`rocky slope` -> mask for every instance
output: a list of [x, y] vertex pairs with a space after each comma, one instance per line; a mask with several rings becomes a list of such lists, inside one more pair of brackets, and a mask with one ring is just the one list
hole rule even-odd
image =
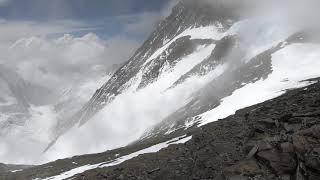
[[[221, 120], [206, 125], [198, 129], [186, 131], [187, 136], [192, 136], [191, 140], [183, 144], [172, 145], [155, 153], [141, 155], [120, 164], [103, 168], [103, 165], [117, 161], [117, 157], [122, 157], [160, 142], [155, 140], [151, 143], [143, 142], [119, 149], [99, 154], [82, 156], [61, 160], [40, 166], [13, 173], [1, 174], [0, 179], [13, 179], [22, 180], [51, 177], [53, 179], [60, 179], [53, 176], [68, 171], [71, 176], [76, 175], [72, 179], [144, 179], [243, 179], [306, 179], [315, 180], [320, 178], [320, 163], [318, 150], [320, 146], [320, 113], [320, 83], [318, 79], [308, 81], [314, 83], [306, 87], [290, 90], [280, 97], [240, 110], [233, 115]], [[93, 165], [99, 163], [98, 167], [86, 168], [89, 164]], [[84, 170], [78, 169], [80, 165]]]
[[234, 115], [222, 120], [207, 125], [187, 135], [192, 135], [192, 140], [184, 144], [174, 145], [155, 154], [146, 154], [133, 159], [115, 167], [96, 169], [79, 175], [74, 179], [194, 179], [228, 179], [232, 180], [249, 179], [294, 179], [298, 180], [306, 179], [315, 180], [320, 178], [320, 161], [319, 157], [320, 137], [320, 98], [320, 82], [304, 88], [292, 90], [280, 97], [251, 107], [240, 110]]
[[[233, 114], [239, 109], [269, 100], [282, 94], [288, 89], [304, 86], [303, 80], [320, 76], [319, 70], [315, 67], [320, 66], [318, 59], [320, 48], [317, 32], [282, 24], [267, 17], [253, 17], [244, 19], [237, 16], [238, 5], [234, 6], [226, 6], [208, 1], [201, 1], [183, 0], [174, 7], [172, 14], [160, 23], [152, 34], [127, 62], [122, 65], [102, 87], [97, 90], [90, 100], [78, 112], [59, 121], [55, 133], [55, 138], [44, 152], [63, 158], [77, 154], [83, 154], [106, 151], [106, 149], [124, 146], [134, 141], [140, 143], [152, 143], [182, 136], [187, 131], [195, 130], [206, 124], [226, 117]], [[122, 124], [125, 130], [117, 134], [112, 132], [116, 123]], [[73, 149], [78, 152], [68, 152], [64, 154], [65, 149]], [[89, 146], [93, 140], [97, 148]], [[82, 136], [81, 140], [74, 138]], [[117, 141], [116, 146], [113, 141]]]
[[[159, 24], [151, 35], [132, 57], [116, 71], [112, 72], [112, 76], [77, 113], [69, 112], [69, 94], [65, 95], [56, 107], [68, 117], [60, 120], [55, 128], [55, 137], [43, 154], [53, 154], [58, 157], [70, 149], [71, 153], [61, 157], [104, 151], [109, 148], [107, 144], [111, 141], [119, 146], [130, 143], [126, 146], [101, 153], [77, 156], [30, 168], [22, 171], [2, 174], [0, 179], [48, 179], [52, 180], [67, 179], [252, 179], [315, 179], [319, 176], [317, 148], [319, 143], [317, 133], [319, 102], [319, 82], [313, 85], [305, 79], [320, 77], [319, 65], [320, 49], [318, 34], [314, 31], [288, 26], [263, 17], [244, 19], [237, 17], [235, 6], [223, 6], [207, 1], [182, 0], [173, 10], [171, 15]], [[124, 139], [119, 138], [116, 133], [109, 133], [116, 123], [131, 127], [120, 135]], [[71, 102], [71, 105], [82, 106], [82, 104]], [[125, 139], [125, 143], [114, 142]]]
[[[311, 42], [303, 39], [305, 35], [296, 33], [301, 30], [291, 29], [265, 19], [243, 19], [238, 16], [239, 4], [234, 6], [204, 1], [183, 0], [176, 5], [169, 16], [156, 26], [155, 30], [143, 44], [126, 63], [121, 66], [103, 86], [96, 91], [90, 100], [76, 113], [58, 122], [55, 133], [55, 138], [45, 151], [50, 150], [55, 145], [57, 140], [63, 142], [69, 139], [64, 134], [78, 133], [77, 129], [89, 127], [93, 124], [102, 124], [97, 121], [116, 121], [112, 117], [105, 119], [107, 115], [102, 116], [104, 110], [109, 108], [112, 113], [118, 110], [111, 106], [122, 100], [131, 102], [130, 99], [149, 99], [147, 103], [142, 102], [141, 104], [151, 103], [150, 111], [155, 114], [159, 113], [159, 118], [149, 117], [141, 117], [134, 112], [135, 117], [128, 119], [127, 117], [117, 118], [127, 122], [131, 119], [151, 119], [147, 128], [155, 126], [143, 135], [142, 139], [160, 136], [197, 125], [205, 120], [199, 118], [202, 114], [219, 107], [221, 100], [229, 96], [237, 90], [251, 83], [257, 83], [261, 80], [266, 80], [274, 68], [272, 56], [284, 49], [290, 48], [294, 44]], [[311, 78], [318, 75], [316, 72], [311, 75], [301, 74], [298, 80], [287, 78], [289, 83], [297, 82], [306, 78]], [[169, 104], [160, 113], [157, 109], [163, 104]], [[283, 83], [284, 78], [276, 81], [279, 85]], [[143, 108], [136, 111], [146, 111]], [[142, 136], [141, 133], [134, 136]], [[129, 143], [133, 140], [129, 140], [125, 143]], [[141, 93], [145, 96], [140, 97]], [[147, 130], [140, 127], [143, 131]], [[163, 96], [163, 100], [159, 100]]]

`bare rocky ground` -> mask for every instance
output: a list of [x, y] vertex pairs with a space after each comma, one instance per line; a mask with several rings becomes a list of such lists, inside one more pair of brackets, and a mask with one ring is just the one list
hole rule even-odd
[[[186, 132], [188, 135], [192, 135], [192, 139], [185, 144], [173, 145], [156, 153], [140, 155], [119, 165], [107, 168], [96, 169], [77, 175], [72, 179], [86, 180], [105, 179], [109, 180], [118, 179], [147, 180], [151, 179], [166, 180], [183, 179], [232, 180], [316, 180], [320, 179], [320, 80], [315, 78], [316, 83], [304, 88], [290, 90], [280, 97], [237, 111], [235, 115]], [[47, 164], [30, 168], [25, 170], [13, 173], [0, 173], [0, 180], [25, 180], [52, 176], [81, 165], [92, 164], [114, 159], [116, 154], [122, 156], [139, 150], [154, 144], [168, 140], [170, 136], [165, 139], [160, 139], [149, 142], [134, 144], [130, 146], [98, 154], [79, 156], [68, 159], [60, 160]]]
[[116, 166], [108, 168], [91, 170], [75, 177], [74, 179], [84, 180], [107, 179], [125, 179], [140, 180], [156, 179], [160, 180], [179, 179], [190, 179], [235, 180], [247, 180], [251, 179], [260, 180], [320, 180], [320, 83], [317, 79], [318, 82], [305, 88], [291, 90], [280, 97], [272, 100], [237, 111], [235, 115], [204, 126], [189, 134], [194, 138], [185, 144], [173, 145], [154, 154], [145, 154]]
[[[88, 171], [72, 178], [79, 180], [118, 179], [147, 180], [151, 179], [166, 180], [186, 180], [191, 179], [198, 180], [247, 180], [251, 179], [258, 180], [320, 180], [320, 82], [318, 78], [316, 83], [304, 88], [290, 90], [280, 97], [237, 111], [235, 115], [229, 117], [188, 132], [188, 135], [192, 135], [192, 139], [184, 144], [172, 145], [156, 153], [141, 155], [116, 166]], [[93, 163], [111, 156], [116, 151], [122, 155], [127, 154], [148, 145], [140, 145], [140, 147], [133, 145], [129, 147], [94, 155], [86, 155], [58, 161], [19, 172], [0, 175], [0, 180], [25, 180], [48, 175], [69, 168], [74, 161], [85, 164], [89, 162]]]
[[0, 164], [0, 174], [2, 173], [14, 171], [19, 171], [25, 169], [30, 168], [33, 166], [23, 165], [9, 165], [1, 163]]

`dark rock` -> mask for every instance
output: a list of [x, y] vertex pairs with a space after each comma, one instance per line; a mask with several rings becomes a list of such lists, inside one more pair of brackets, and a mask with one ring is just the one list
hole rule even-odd
[[279, 120], [283, 122], [286, 122], [290, 120], [293, 116], [292, 114], [286, 114], [282, 116], [281, 116]]
[[287, 174], [286, 175], [282, 175], [281, 178], [281, 180], [291, 180], [291, 176]]
[[304, 130], [299, 131], [297, 134], [300, 135], [313, 137], [319, 139], [320, 139], [320, 125], [316, 125], [311, 128]]
[[[75, 180], [93, 180], [108, 179], [112, 180], [120, 178], [137, 180], [166, 179], [170, 180], [177, 179], [222, 180], [229, 179], [273, 180], [288, 179], [289, 175], [291, 180], [320, 180], [319, 161], [318, 162], [320, 144], [317, 125], [320, 124], [320, 120], [315, 117], [294, 117], [285, 122], [279, 120], [279, 129], [274, 125], [257, 121], [269, 117], [280, 120], [281, 114], [305, 114], [316, 111], [309, 106], [315, 97], [320, 96], [320, 82], [306, 88], [291, 90], [279, 97], [238, 111], [233, 115], [224, 119], [190, 130], [184, 130], [183, 133], [192, 136], [192, 140], [184, 144], [173, 145], [154, 153], [141, 155], [112, 167], [93, 169], [71, 178]], [[42, 179], [56, 175], [61, 173], [61, 168], [65, 171], [84, 165], [101, 163], [108, 159], [112, 161], [116, 154], [127, 155], [145, 148], [181, 136], [176, 133], [156, 139], [150, 139], [146, 141], [140, 141], [126, 147], [98, 154], [79, 156], [54, 162], [44, 165], [31, 168], [20, 172], [0, 174], [0, 180], [29, 180], [38, 178]], [[306, 127], [302, 126], [300, 130], [294, 133], [288, 132], [283, 128], [284, 123], [293, 124], [300, 124], [303, 119], [310, 120]], [[256, 124], [264, 126], [265, 133], [252, 133]], [[248, 119], [243, 115], [250, 113]], [[72, 162], [78, 162], [72, 168]], [[248, 153], [252, 155], [247, 159]]]
[[281, 147], [282, 152], [287, 153], [294, 153], [294, 148], [293, 144], [292, 144], [288, 142], [285, 142], [280, 145]]
[[244, 176], [236, 175], [235, 176], [231, 176], [226, 179], [228, 180], [249, 180], [249, 178]]
[[157, 169], [154, 169], [150, 171], [148, 171], [148, 174], [152, 174], [152, 173], [162, 170], [159, 168], [155, 168]]
[[275, 121], [273, 119], [269, 118], [264, 118], [266, 119], [262, 119], [258, 120], [258, 122], [268, 124], [273, 124], [271, 125], [275, 124]]
[[259, 147], [258, 145], [257, 145], [253, 147], [250, 151], [247, 156], [247, 159], [249, 159], [253, 157], [258, 151]]
[[293, 142], [293, 144], [295, 148], [299, 153], [303, 154], [310, 148], [309, 145], [309, 144], [306, 137], [298, 135], [294, 135], [292, 138]]
[[300, 130], [302, 125], [300, 124], [292, 124], [284, 123], [284, 127], [287, 132], [296, 132]]
[[306, 180], [305, 176], [302, 174], [300, 166], [298, 166], [296, 171], [295, 180]]
[[265, 141], [260, 141], [258, 144], [258, 148], [259, 146], [258, 150], [260, 151], [271, 150], [273, 148], [271, 144]]
[[319, 154], [315, 155], [316, 154], [308, 154], [305, 158], [305, 165], [310, 168], [318, 170], [320, 173], [320, 158]]
[[261, 172], [259, 166], [255, 160], [245, 160], [247, 161], [242, 161], [232, 166], [225, 168], [223, 172], [226, 177], [232, 177], [240, 175], [245, 176], [250, 176], [259, 174]]
[[286, 153], [281, 153], [276, 150], [272, 150], [259, 152], [256, 156], [264, 161], [268, 162], [268, 163], [277, 174], [282, 174], [291, 173], [295, 171], [297, 164], [292, 154]]

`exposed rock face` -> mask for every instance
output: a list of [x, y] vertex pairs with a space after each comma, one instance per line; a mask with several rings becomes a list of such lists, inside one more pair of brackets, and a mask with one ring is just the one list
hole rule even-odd
[[144, 68], [144, 72], [142, 76], [142, 79], [139, 85], [138, 89], [145, 87], [149, 84], [155, 81], [161, 72], [164, 71], [172, 69], [182, 58], [195, 52], [198, 46], [209, 45], [213, 43], [215, 41], [211, 39], [189, 39], [192, 37], [188, 36], [184, 36], [180, 38], [179, 38], [174, 42], [159, 56], [154, 60], [147, 63], [145, 67]]
[[[310, 41], [305, 33], [296, 33], [277, 45], [261, 53], [254, 57], [247, 63], [239, 62], [237, 58], [241, 59], [243, 56], [242, 51], [238, 49], [236, 36], [228, 36], [221, 40], [217, 44], [217, 48], [214, 49], [210, 57], [197, 66], [185, 76], [177, 82], [182, 81], [189, 74], [198, 73], [197, 75], [202, 76], [211, 71], [208, 71], [221, 63], [232, 62], [229, 64], [237, 68], [230, 68], [221, 75], [210, 82], [198, 92], [193, 95], [192, 99], [189, 103], [172, 114], [159, 123], [152, 129], [148, 131], [144, 137], [153, 138], [164, 136], [172, 129], [179, 130], [173, 133], [184, 133], [185, 125], [186, 122], [192, 121], [199, 115], [220, 105], [221, 99], [230, 95], [236, 90], [244, 86], [249, 83], [253, 83], [267, 78], [272, 71], [272, 54], [286, 47], [293, 43], [305, 43]], [[236, 52], [231, 55], [226, 53], [231, 51]], [[146, 138], [142, 138], [142, 140], [146, 140]]]
[[[231, 26], [237, 18], [236, 14], [233, 13], [233, 7], [227, 7], [219, 6], [218, 8], [206, 1], [199, 1], [181, 0], [173, 9], [171, 15], [161, 22], [155, 28], [155, 30], [130, 59], [117, 70], [110, 79], [99, 89], [95, 93], [91, 99], [76, 113], [71, 117], [59, 123], [56, 129], [57, 138], [63, 134], [76, 124], [83, 125], [93, 117], [96, 113], [109, 104], [120, 94], [126, 91], [139, 76], [139, 73], [142, 73], [142, 78], [136, 90], [143, 88], [157, 80], [160, 74], [164, 71], [169, 71], [184, 57], [194, 52], [200, 46], [210, 45], [215, 43], [215, 39], [191, 39], [187, 36], [183, 36], [177, 39], [162, 53], [154, 57], [152, 55], [176, 37], [187, 29], [212, 25], [219, 27], [219, 31], [223, 32], [230, 28]], [[56, 142], [53, 142], [49, 147], [53, 144]]]
[[232, 36], [226, 36], [220, 40], [219, 40], [215, 42], [216, 46], [209, 57], [205, 60], [196, 66], [190, 71], [184, 75], [178, 80], [173, 84], [172, 88], [182, 83], [186, 80], [192, 76], [199, 75], [197, 76], [202, 76], [206, 75], [213, 70], [219, 65], [227, 61], [228, 55], [235, 47], [236, 46], [238, 41], [237, 37], [234, 35]]

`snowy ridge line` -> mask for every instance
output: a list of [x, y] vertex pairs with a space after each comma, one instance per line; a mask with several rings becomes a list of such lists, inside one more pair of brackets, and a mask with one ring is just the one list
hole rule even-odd
[[320, 65], [320, 44], [301, 44], [297, 43], [285, 47], [272, 55], [272, 66], [273, 72], [269, 75], [267, 79], [261, 80], [254, 83], [250, 83], [232, 93], [233, 94], [221, 100], [221, 104], [217, 107], [200, 115], [201, 119], [199, 123], [199, 119], [192, 124], [198, 123], [199, 127], [234, 114], [238, 110], [275, 98], [285, 93], [289, 89], [304, 87], [313, 83], [304, 81], [305, 80], [320, 77], [320, 72], [318, 68]]
[[32, 180], [63, 180], [70, 179], [74, 176], [83, 172], [98, 168], [103, 168], [118, 165], [126, 161], [136, 157], [143, 154], [151, 153], [155, 153], [161, 150], [162, 149], [166, 148], [170, 145], [177, 144], [182, 144], [192, 139], [192, 136], [188, 136], [184, 135], [186, 136], [181, 136], [162, 143], [157, 144], [152, 146], [130, 154], [118, 158], [110, 161], [92, 165], [85, 165], [71, 170], [63, 173], [59, 175], [43, 179], [37, 178]]
[[178, 39], [185, 36], [191, 36], [190, 40], [195, 39], [210, 39], [219, 40], [225, 36], [225, 34], [224, 33], [219, 31], [219, 27], [214, 26], [216, 25], [212, 25], [210, 26], [204, 26], [196, 28], [189, 28], [173, 38], [174, 39], [169, 40], [160, 48], [153, 53], [145, 62], [143, 66], [144, 66], [154, 59], [161, 55], [170, 45]]

